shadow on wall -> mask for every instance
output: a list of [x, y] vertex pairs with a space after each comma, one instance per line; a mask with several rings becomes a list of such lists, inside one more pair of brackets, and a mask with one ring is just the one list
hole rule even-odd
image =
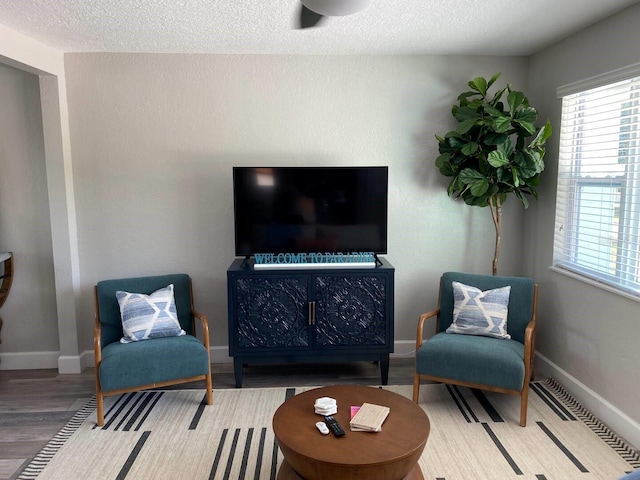
[[451, 106], [444, 104], [445, 99], [443, 94], [443, 105], [439, 105], [425, 113], [425, 121], [421, 130], [413, 135], [413, 142], [415, 154], [413, 173], [419, 185], [428, 191], [432, 188], [446, 190], [449, 182], [446, 178], [441, 175], [435, 165], [435, 161], [439, 155], [438, 142], [435, 137], [436, 133], [443, 128], [443, 123], [447, 124], [444, 128], [450, 125], [453, 129], [453, 122], [434, 121], [433, 119], [443, 119], [451, 117]]

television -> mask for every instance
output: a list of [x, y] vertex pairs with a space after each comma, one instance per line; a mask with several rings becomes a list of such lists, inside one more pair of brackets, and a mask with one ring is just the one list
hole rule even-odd
[[233, 182], [235, 245], [235, 255], [249, 257], [256, 254], [303, 253], [342, 253], [367, 252], [375, 254], [387, 254], [388, 166], [326, 167], [233, 167]]

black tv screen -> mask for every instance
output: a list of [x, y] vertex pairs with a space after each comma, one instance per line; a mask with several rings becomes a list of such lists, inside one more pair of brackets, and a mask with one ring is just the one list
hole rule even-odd
[[233, 167], [235, 239], [235, 256], [250, 256], [257, 253], [370, 252], [377, 254], [387, 253], [388, 167], [372, 166], [368, 167]]

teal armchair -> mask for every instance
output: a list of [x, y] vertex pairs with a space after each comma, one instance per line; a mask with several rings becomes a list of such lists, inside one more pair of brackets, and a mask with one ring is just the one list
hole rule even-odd
[[[420, 315], [417, 328], [416, 357], [413, 391], [413, 401], [419, 402], [420, 380], [452, 384], [508, 394], [521, 396], [520, 426], [526, 425], [529, 384], [533, 374], [536, 324], [537, 296], [537, 286], [532, 279], [521, 277], [494, 276], [448, 272], [440, 278], [440, 291], [437, 309]], [[504, 312], [506, 316], [506, 331], [510, 338], [497, 338], [478, 334], [446, 333], [454, 321], [454, 282], [474, 287], [483, 292], [509, 286], [508, 311]], [[426, 320], [436, 316], [436, 335], [424, 340], [424, 324]]]
[[[212, 382], [209, 349], [208, 317], [194, 310], [191, 279], [187, 274], [165, 275], [100, 281], [94, 288], [95, 300], [94, 352], [95, 360], [97, 408], [97, 425], [104, 425], [104, 396], [195, 381], [204, 380], [206, 387], [206, 403], [212, 405]], [[117, 290], [148, 295], [166, 287], [172, 283], [177, 318], [184, 334], [180, 336], [164, 336], [126, 343], [121, 343], [123, 331], [119, 301], [116, 296]], [[200, 321], [203, 338], [202, 342], [196, 338], [195, 318]]]

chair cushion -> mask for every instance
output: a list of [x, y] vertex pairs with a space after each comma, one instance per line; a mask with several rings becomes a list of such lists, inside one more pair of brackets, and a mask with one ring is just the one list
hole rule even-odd
[[126, 343], [154, 338], [185, 335], [186, 333], [181, 327], [177, 317], [176, 307], [174, 297], [174, 285], [170, 284], [166, 287], [157, 290], [149, 295], [122, 291], [116, 291], [116, 295], [120, 308], [124, 337], [119, 341]]
[[437, 334], [425, 342], [416, 353], [416, 373], [444, 378], [520, 391], [524, 384], [525, 369], [524, 362], [524, 347], [521, 343], [514, 340], [480, 336], [458, 335], [443, 332]]
[[156, 338], [141, 342], [124, 343], [114, 342], [104, 347], [102, 351], [102, 360], [99, 366], [99, 372], [101, 387], [104, 392], [153, 384], [160, 382], [170, 381], [207, 374], [209, 370], [209, 358], [205, 347], [198, 339], [190, 335], [185, 336]]
[[446, 329], [446, 333], [455, 333], [473, 335], [479, 335], [507, 339], [511, 338], [507, 331], [507, 321], [509, 297], [511, 287], [509, 286], [483, 291], [477, 288], [453, 281], [452, 283], [454, 295], [453, 323]]

